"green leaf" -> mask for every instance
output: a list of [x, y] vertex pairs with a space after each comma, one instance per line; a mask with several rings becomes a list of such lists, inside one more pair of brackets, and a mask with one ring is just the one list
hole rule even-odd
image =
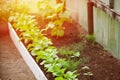
[[77, 77], [78, 75], [74, 73], [77, 71], [70, 72], [72, 71], [67, 71], [65, 75], [64, 73], [64, 77], [68, 80], [78, 80]]
[[64, 36], [64, 30], [55, 28], [56, 29], [52, 29], [51, 35], [54, 36], [60, 37]]
[[39, 64], [42, 65], [46, 63], [45, 59], [44, 61], [43, 61]]
[[90, 72], [87, 72], [83, 74], [86, 76], [92, 76], [94, 74]]
[[64, 36], [64, 30], [60, 29], [62, 30], [58, 30], [57, 32], [57, 36], [61, 37]]
[[57, 14], [51, 14], [53, 15], [49, 15], [45, 18], [48, 19], [52, 19], [52, 20], [56, 18]]
[[44, 67], [48, 69], [47, 71], [49, 72], [53, 72], [53, 68], [52, 64], [45, 64]]
[[33, 48], [34, 44], [28, 44], [27, 49], [30, 51], [31, 48]]
[[78, 52], [76, 52], [72, 54], [76, 57], [79, 57], [80, 55], [80, 53]]
[[54, 7], [56, 13], [63, 11], [64, 5], [63, 3], [60, 3], [55, 6]]
[[87, 66], [85, 66], [80, 69], [86, 70], [91, 69]]
[[56, 77], [55, 80], [66, 80], [62, 77]]
[[39, 50], [34, 50], [34, 48], [31, 52], [32, 57], [33, 56], [36, 56], [38, 51]]
[[36, 59], [37, 64], [41, 58], [41, 56], [37, 56]]
[[49, 28], [54, 28], [55, 26], [56, 25], [52, 22], [49, 22], [47, 26]]

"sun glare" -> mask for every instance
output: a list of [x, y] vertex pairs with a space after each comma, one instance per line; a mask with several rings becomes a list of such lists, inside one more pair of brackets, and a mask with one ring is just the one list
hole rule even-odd
[[18, 4], [23, 4], [24, 5], [30, 9], [30, 12], [34, 13], [38, 12], [37, 4], [38, 0], [16, 0]]

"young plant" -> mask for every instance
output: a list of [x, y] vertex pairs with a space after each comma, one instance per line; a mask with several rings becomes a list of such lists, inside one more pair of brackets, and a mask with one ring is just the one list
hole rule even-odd
[[67, 47], [66, 50], [63, 46], [62, 48], [58, 49], [59, 54], [66, 57], [66, 58], [79, 57], [80, 56], [80, 52], [68, 49]]
[[56, 78], [55, 79], [59, 77], [63, 78], [63, 80], [77, 80], [77, 74], [73, 71], [74, 72], [70, 71], [68, 71], [66, 66], [65, 68], [66, 63], [67, 63], [65, 59], [61, 59], [57, 56], [58, 52], [56, 47], [52, 46], [52, 43], [50, 39], [45, 36], [46, 35], [42, 33], [43, 31], [48, 29], [49, 28], [42, 29], [40, 30], [35, 21], [34, 17], [26, 14], [22, 14], [16, 13], [14, 15], [9, 18], [11, 19], [9, 19], [16, 31], [20, 31], [19, 36], [24, 42], [25, 40], [24, 44], [25, 43], [27, 48], [30, 52], [32, 56], [36, 56], [36, 61], [42, 60], [41, 65], [45, 65], [44, 66], [47, 72], [51, 72]]
[[[9, 18], [11, 19], [9, 19], [16, 31], [20, 31], [19, 36], [20, 37], [22, 41], [24, 41], [25, 44], [27, 48], [30, 52], [32, 56], [36, 56], [36, 61], [42, 60], [42, 63], [41, 61], [40, 65], [44, 65], [45, 68], [47, 72], [51, 72], [55, 78], [55, 80], [79, 80], [77, 79], [78, 73], [77, 75], [76, 70], [77, 66], [82, 62], [81, 60], [83, 59], [76, 60], [75, 58], [80, 56], [80, 54], [77, 50], [79, 49], [75, 48], [74, 50], [70, 50], [68, 49], [64, 51], [63, 52], [64, 55], [66, 55], [66, 58], [60, 58], [58, 57], [58, 53], [59, 53], [56, 47], [52, 45], [52, 43], [50, 39], [45, 36], [45, 34], [43, 34], [43, 31], [47, 30], [49, 27], [44, 28], [46, 29], [40, 29], [36, 22], [34, 18], [36, 17], [29, 15], [22, 13], [23, 14], [17, 13], [16, 13]], [[91, 75], [90, 73], [86, 73], [86, 74]], [[71, 64], [75, 63], [74, 64], [74, 65]], [[62, 54], [62, 51], [61, 52]]]
[[83, 75], [90, 77], [94, 75], [92, 74], [94, 73], [90, 72], [90, 68], [88, 66], [84, 66], [80, 69], [84, 72]]
[[88, 41], [92, 41], [94, 44], [95, 40], [95, 36], [93, 35], [87, 35], [86, 38]]
[[[65, 6], [64, 3], [65, 5], [65, 1], [63, 0], [59, 3], [54, 0], [40, 0], [38, 3], [39, 12], [40, 16], [44, 19], [42, 20], [47, 20], [47, 22], [48, 20], [47, 25], [44, 26], [48, 27], [49, 26], [52, 30], [51, 31], [51, 35], [54, 36], [60, 37], [64, 36], [64, 28], [63, 23], [66, 21], [71, 22], [72, 21], [69, 15], [69, 12], [64, 10]], [[51, 4], [52, 2], [52, 6]]]

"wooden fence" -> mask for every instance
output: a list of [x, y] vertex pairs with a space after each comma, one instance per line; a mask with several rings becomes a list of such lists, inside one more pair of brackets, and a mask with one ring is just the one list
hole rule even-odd
[[94, 8], [94, 33], [96, 38], [96, 42], [97, 41], [101, 44], [108, 50], [111, 52], [112, 52], [112, 53], [115, 57], [120, 58], [120, 42], [119, 44], [120, 40], [120, 22], [119, 22], [104, 12], [100, 9], [98, 8]]
[[87, 21], [87, 3], [86, 5], [87, 1], [88, 0], [66, 0], [66, 8], [71, 12], [72, 18], [82, 25], [86, 30], [88, 29], [87, 26], [88, 26]]
[[[115, 55], [115, 57], [120, 59], [120, 13], [119, 15], [120, 9], [120, 5], [117, 3], [120, 3], [120, 0], [114, 0], [114, 3], [113, 8], [115, 9], [110, 9], [109, 6], [110, 0], [101, 0], [100, 4], [102, 2], [105, 4], [103, 5], [99, 4], [99, 2], [99, 0], [91, 0], [94, 1], [98, 1], [98, 2], [94, 3], [97, 5], [93, 8], [94, 18], [94, 34], [96, 38], [97, 43], [98, 42], [105, 47], [105, 49], [110, 51], [111, 52], [114, 57]], [[87, 30], [88, 30], [87, 13], [87, 4], [88, 0], [79, 0], [79, 3], [78, 0], [67, 0], [66, 5], [67, 3], [67, 9], [69, 9], [72, 13], [73, 18], [77, 21]], [[70, 3], [72, 4], [69, 4]]]

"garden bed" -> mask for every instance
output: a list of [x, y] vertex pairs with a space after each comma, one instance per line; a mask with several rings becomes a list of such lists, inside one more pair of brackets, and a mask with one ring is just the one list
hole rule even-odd
[[66, 28], [65, 32], [65, 36], [62, 36], [64, 37], [58, 39], [54, 37], [50, 37], [52, 40], [55, 46], [59, 47], [57, 48], [64, 46], [68, 46], [68, 48], [70, 44], [79, 43], [79, 42], [84, 43], [85, 41], [85, 46], [83, 50], [80, 52], [82, 57], [86, 58], [88, 60], [83, 64], [90, 67], [90, 70], [93, 74], [94, 75], [90, 77], [88, 76], [84, 76], [80, 70], [82, 65], [81, 65], [76, 69], [78, 70], [80, 75], [78, 77], [79, 80], [120, 80], [120, 60], [119, 60], [114, 57], [113, 57], [111, 53], [104, 49], [105, 48], [98, 43], [96, 42], [93, 43], [88, 41], [86, 43], [85, 40], [86, 40], [85, 37], [87, 34], [86, 30], [80, 25], [78, 23], [74, 22], [71, 24], [65, 24]]
[[[10, 35], [12, 39], [23, 58], [26, 62], [38, 80], [90, 80], [120, 80], [120, 61], [116, 59], [107, 51], [99, 44], [95, 42], [95, 38], [91, 35], [86, 36], [87, 33], [84, 28], [74, 21], [72, 19], [70, 15], [69, 11], [66, 11], [65, 6], [65, 0], [41, 0], [36, 3], [37, 4], [38, 12], [34, 14], [31, 13], [33, 12], [27, 12], [28, 8], [28, 7], [18, 7], [22, 5], [16, 4], [17, 2], [16, 0], [15, 4], [17, 5], [10, 8], [11, 12], [10, 16], [8, 20], [10, 23], [9, 22], [9, 27]], [[53, 3], [53, 5], [50, 4]], [[10, 24], [11, 22], [12, 26]]]
[[47, 80], [47, 79], [39, 67], [37, 63], [36, 65], [36, 63], [30, 54], [27, 50], [24, 45], [20, 40], [15, 31], [12, 27], [13, 26], [9, 23], [8, 22], [9, 32], [10, 36], [16, 47], [20, 53], [24, 60], [31, 70], [35, 76], [37, 80]]
[[[90, 67], [90, 69], [94, 75], [90, 78], [86, 76], [83, 76], [80, 71], [80, 75], [81, 74], [78, 78], [80, 79], [78, 80], [119, 80], [120, 78], [120, 61], [115, 58], [99, 44], [95, 42], [96, 43], [87, 42], [85, 47], [83, 51], [81, 52], [81, 56], [85, 57], [89, 60], [85, 63], [84, 64]], [[85, 36], [86, 32], [81, 26], [74, 22], [73, 24], [70, 24], [67, 26], [66, 25], [67, 29], [65, 31], [65, 36], [61, 38], [57, 38], [49, 36], [52, 40], [55, 46], [59, 48], [62, 46], [66, 46], [70, 44], [79, 42], [80, 41], [84, 41], [84, 38], [83, 38]], [[37, 76], [36, 76], [38, 80], [39, 80], [41, 75], [39, 74], [39, 68], [37, 67], [38, 70], [34, 72], [38, 75]], [[20, 43], [18, 38], [17, 43], [17, 44], [21, 44], [24, 45], [21, 42]], [[50, 80], [51, 77], [48, 74], [46, 75], [49, 79], [47, 80]], [[34, 61], [34, 65], [37, 65], [35, 61], [32, 59], [31, 63], [32, 61], [33, 63]], [[13, 29], [14, 28], [9, 28], [9, 29], [15, 33]], [[72, 26], [74, 26], [74, 28], [72, 27], [67, 27], [71, 25]], [[82, 67], [80, 66], [79, 65], [78, 70]], [[82, 35], [83, 36], [82, 39], [80, 36]], [[36, 68], [34, 67], [32, 68], [36, 70]], [[31, 57], [32, 58], [30, 54], [29, 57]], [[19, 47], [20, 49], [22, 48], [20, 47]], [[21, 49], [20, 51], [22, 51]], [[41, 74], [41, 70], [40, 72]], [[36, 73], [37, 71], [38, 73]], [[43, 75], [43, 71], [42, 73]], [[41, 76], [43, 77], [45, 76]], [[44, 80], [43, 78], [42, 80]], [[14, 37], [15, 39], [15, 36]], [[28, 53], [27, 54], [28, 56]], [[26, 62], [26, 59], [25, 60]], [[29, 65], [29, 62], [28, 63]]]

